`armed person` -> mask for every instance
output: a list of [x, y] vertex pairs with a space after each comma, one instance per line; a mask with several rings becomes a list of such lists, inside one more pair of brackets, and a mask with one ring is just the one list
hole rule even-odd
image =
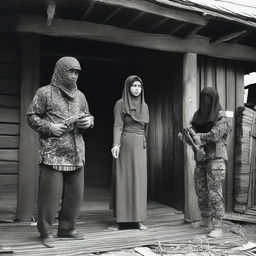
[[222, 236], [222, 227], [221, 222], [225, 211], [224, 207], [222, 187], [226, 172], [226, 164], [228, 160], [226, 145], [228, 135], [231, 131], [231, 127], [229, 123], [224, 110], [222, 110], [219, 100], [218, 92], [213, 88], [209, 87], [205, 87], [200, 94], [200, 99], [199, 108], [194, 115], [191, 123], [192, 127], [183, 130], [182, 135], [179, 133], [179, 137], [186, 141], [190, 145], [191, 145], [195, 154], [196, 166], [194, 177], [195, 179], [195, 187], [198, 197], [198, 201], [202, 219], [201, 220], [199, 225], [213, 229], [207, 236], [214, 237], [218, 237]]
[[27, 117], [28, 123], [32, 129], [39, 133], [40, 137], [40, 149], [39, 153], [40, 173], [38, 203], [38, 229], [42, 243], [47, 247], [54, 247], [54, 237], [52, 234], [52, 228], [59, 205], [60, 199], [62, 203], [58, 218], [59, 222], [58, 228], [57, 237], [61, 237], [79, 239], [83, 239], [83, 235], [76, 231], [75, 227], [83, 198], [84, 182], [85, 147], [82, 135], [84, 130], [94, 125], [94, 119], [89, 110], [87, 101], [84, 95], [77, 87], [77, 79], [81, 68], [78, 60], [72, 57], [63, 57], [57, 61], [50, 85], [39, 88], [27, 111]]

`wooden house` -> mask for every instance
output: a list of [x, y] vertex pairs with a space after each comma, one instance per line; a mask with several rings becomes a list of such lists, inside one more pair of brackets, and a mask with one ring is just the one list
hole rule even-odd
[[[131, 74], [138, 74], [142, 79], [145, 86], [146, 99], [150, 108], [151, 120], [148, 141], [148, 195], [150, 199], [185, 211], [186, 219], [193, 220], [198, 218], [197, 202], [194, 191], [193, 176], [194, 161], [191, 150], [182, 144], [177, 136], [180, 129], [187, 126], [198, 105], [198, 95], [203, 87], [210, 86], [217, 88], [222, 106], [227, 110], [235, 112], [238, 107], [243, 105], [244, 86], [243, 75], [254, 69], [256, 58], [256, 17], [253, 8], [248, 8], [247, 12], [240, 12], [242, 6], [236, 5], [237, 12], [217, 5], [210, 5], [214, 1], [178, 0], [27, 0], [3, 0], [0, 9], [0, 171], [0, 204], [8, 210], [12, 209], [13, 217], [18, 220], [29, 220], [34, 216], [35, 212], [38, 178], [38, 135], [29, 128], [26, 122], [26, 110], [38, 88], [49, 83], [56, 60], [63, 56], [73, 56], [79, 58], [82, 68], [78, 83], [80, 90], [85, 93], [96, 122], [95, 128], [85, 133], [86, 149], [86, 158], [85, 185], [93, 187], [110, 187], [111, 173], [111, 157], [113, 114], [114, 103], [121, 95], [125, 78]], [[227, 212], [234, 212], [234, 185], [235, 125], [228, 144], [229, 158], [227, 176], [224, 190]], [[15, 204], [9, 205], [11, 198]]]

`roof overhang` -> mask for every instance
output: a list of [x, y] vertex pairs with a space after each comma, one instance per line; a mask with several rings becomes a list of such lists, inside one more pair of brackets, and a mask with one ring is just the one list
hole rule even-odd
[[235, 59], [250, 60], [256, 60], [256, 56], [254, 48], [256, 45], [256, 23], [213, 12], [204, 13], [196, 8], [183, 5], [174, 1], [162, 0], [152, 0], [150, 1], [140, 0], [25, 0], [21, 1], [11, 0], [6, 0], [6, 4], [2, 4], [1, 24], [0, 25], [1, 30], [12, 30], [22, 32], [38, 33], [43, 35], [76, 37], [122, 44], [166, 51], [183, 52], [193, 52], [212, 56]]

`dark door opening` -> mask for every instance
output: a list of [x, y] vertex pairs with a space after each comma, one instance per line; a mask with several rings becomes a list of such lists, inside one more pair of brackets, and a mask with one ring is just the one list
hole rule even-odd
[[181, 209], [184, 203], [183, 160], [183, 147], [176, 137], [182, 123], [181, 113], [182, 91], [181, 93], [182, 59], [180, 55], [104, 43], [74, 39], [43, 37], [41, 41], [41, 85], [47, 85], [50, 81], [55, 63], [61, 56], [75, 56], [83, 66], [79, 76], [78, 85], [79, 89], [84, 93], [88, 101], [91, 113], [95, 116], [95, 127], [86, 131], [84, 135], [86, 150], [85, 186], [110, 189], [111, 179], [112, 159], [111, 152], [113, 133], [113, 110], [115, 102], [121, 97], [125, 79], [132, 74], [136, 74], [142, 78], [145, 88], [145, 97], [150, 109], [151, 120], [148, 138], [148, 199]]

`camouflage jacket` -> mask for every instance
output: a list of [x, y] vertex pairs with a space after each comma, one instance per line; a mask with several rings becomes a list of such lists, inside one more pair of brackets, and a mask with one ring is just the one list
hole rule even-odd
[[227, 149], [226, 144], [228, 135], [232, 130], [231, 125], [226, 115], [224, 110], [220, 110], [219, 112], [212, 128], [209, 132], [205, 133], [197, 133], [200, 137], [204, 150], [206, 154], [205, 160], [209, 160], [219, 158], [221, 158], [227, 161], [228, 159]]
[[52, 123], [64, 123], [64, 120], [74, 115], [82, 113], [89, 114], [88, 103], [83, 93], [78, 90], [77, 93], [77, 97], [73, 100], [67, 98], [63, 94], [57, 87], [48, 85], [38, 89], [27, 111], [27, 120], [30, 127], [40, 134], [39, 162], [49, 165], [78, 166], [83, 166], [85, 161], [85, 147], [83, 137], [82, 138], [83, 129], [79, 129], [75, 127], [75, 123], [70, 125], [68, 131], [59, 137], [53, 136], [50, 129]]

